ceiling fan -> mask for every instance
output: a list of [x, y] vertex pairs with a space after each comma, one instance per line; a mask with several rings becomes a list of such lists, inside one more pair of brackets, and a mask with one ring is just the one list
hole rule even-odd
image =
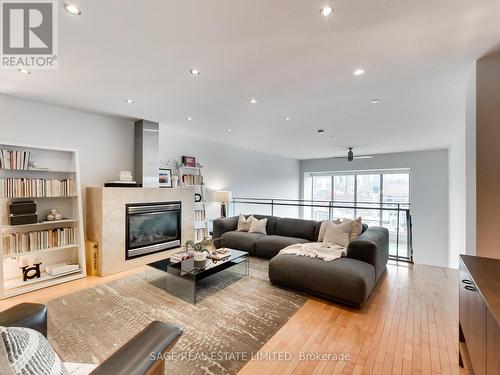
[[[356, 159], [369, 159], [373, 158], [373, 155], [364, 155], [354, 156], [353, 149], [353, 147], [348, 147], [347, 160], [347, 161], [351, 162]], [[345, 159], [345, 157], [344, 157], [336, 157], [334, 158]]]

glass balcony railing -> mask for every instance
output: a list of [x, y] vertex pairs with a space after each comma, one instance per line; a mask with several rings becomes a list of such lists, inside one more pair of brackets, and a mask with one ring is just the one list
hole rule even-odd
[[387, 228], [389, 232], [389, 255], [391, 259], [412, 262], [413, 258], [411, 213], [409, 203], [380, 202], [376, 203], [372, 202], [323, 201], [319, 200], [297, 200], [254, 198], [234, 198], [230, 206], [230, 212], [234, 215], [245, 214], [243, 215], [256, 214], [315, 220], [332, 220], [336, 218], [353, 218], [361, 216], [367, 225]]

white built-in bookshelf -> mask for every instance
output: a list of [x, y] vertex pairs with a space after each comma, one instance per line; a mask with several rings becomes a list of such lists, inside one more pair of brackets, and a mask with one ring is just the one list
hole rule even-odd
[[[80, 177], [78, 154], [76, 150], [55, 149], [37, 146], [7, 143], [0, 143], [0, 150], [11, 151], [10, 155], [4, 152], [0, 156], [0, 229], [2, 239], [0, 243], [1, 264], [0, 269], [0, 298], [5, 298], [76, 279], [86, 277], [86, 270]], [[36, 201], [38, 217], [37, 223], [20, 225], [9, 225], [9, 203], [20, 201]], [[23, 263], [33, 264], [35, 260], [41, 261], [41, 277], [23, 281], [22, 272], [19, 265]], [[56, 275], [51, 275], [44, 270], [46, 266], [65, 262], [79, 265], [79, 269]], [[57, 209], [64, 219], [55, 221], [46, 221], [46, 216], [53, 207]], [[36, 161], [36, 168], [29, 164]]]
[[209, 236], [208, 223], [206, 208], [207, 189], [203, 182], [202, 167], [198, 167], [180, 166], [181, 183], [185, 186], [190, 186], [194, 187], [194, 193], [199, 195], [202, 199], [198, 202], [195, 202], [194, 217], [194, 233], [195, 242], [198, 242]]

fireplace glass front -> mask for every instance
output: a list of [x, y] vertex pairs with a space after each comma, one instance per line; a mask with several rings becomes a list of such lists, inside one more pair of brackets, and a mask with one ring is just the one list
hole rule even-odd
[[181, 202], [164, 202], [162, 203], [126, 204], [126, 259], [130, 259], [151, 254], [181, 246]]

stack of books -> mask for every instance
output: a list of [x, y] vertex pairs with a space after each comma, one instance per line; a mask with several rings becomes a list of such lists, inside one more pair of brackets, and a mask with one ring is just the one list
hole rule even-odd
[[182, 179], [183, 183], [187, 186], [198, 185], [202, 185], [203, 183], [203, 176], [199, 175], [188, 174], [184, 175], [183, 174]]
[[29, 166], [30, 156], [30, 152], [25, 151], [11, 150], [0, 150], [0, 169], [13, 170], [28, 170]]
[[179, 252], [181, 253], [176, 253], [170, 256], [170, 262], [173, 263], [178, 263], [182, 261], [193, 257], [193, 256], [185, 252]]
[[64, 262], [62, 263], [52, 264], [46, 266], [46, 272], [51, 275], [55, 276], [72, 272], [74, 272], [80, 269], [80, 266], [77, 264], [73, 264], [69, 262]]
[[72, 227], [68, 227], [66, 228], [59, 228], [41, 231], [34, 231], [26, 233], [15, 233], [2, 236], [3, 247], [5, 255], [8, 255], [57, 247], [75, 244], [76, 242], [76, 230]]
[[19, 178], [4, 178], [0, 180], [0, 197], [5, 198], [15, 198], [38, 197], [49, 197], [72, 196], [76, 195], [76, 184], [74, 180], [68, 179], [61, 180], [49, 179]]

